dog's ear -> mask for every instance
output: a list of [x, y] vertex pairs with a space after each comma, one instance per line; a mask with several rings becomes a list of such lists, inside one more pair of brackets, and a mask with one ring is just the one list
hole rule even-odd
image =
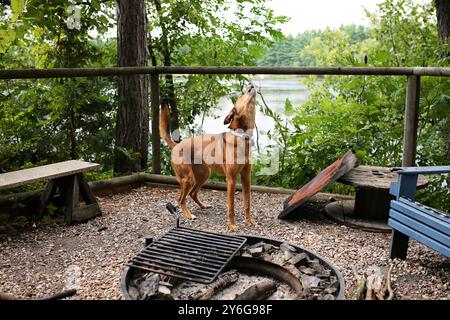
[[237, 111], [235, 107], [233, 107], [233, 108], [229, 113], [224, 120], [224, 123], [225, 125], [230, 123], [233, 119], [234, 117], [237, 113]]

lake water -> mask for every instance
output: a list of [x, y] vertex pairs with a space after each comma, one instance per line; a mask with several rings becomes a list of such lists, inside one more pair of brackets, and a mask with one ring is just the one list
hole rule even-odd
[[[252, 82], [256, 86], [257, 91], [261, 93], [268, 107], [275, 112], [284, 116], [285, 102], [288, 98], [295, 107], [305, 102], [308, 96], [307, 86], [302, 83], [300, 78], [284, 79], [262, 78], [264, 79], [253, 79]], [[227, 126], [223, 125], [223, 121], [233, 106], [230, 97], [222, 97], [217, 105], [217, 109], [212, 116], [205, 117], [202, 129], [204, 133], [211, 134], [220, 133], [228, 130]], [[257, 107], [256, 122], [259, 134], [259, 144], [261, 147], [266, 146], [270, 143], [267, 132], [274, 129], [274, 121], [269, 117], [265, 115]], [[261, 96], [257, 93], [257, 105], [263, 105]], [[195, 121], [199, 126], [201, 123], [201, 115]], [[256, 139], [256, 132], [253, 137]]]

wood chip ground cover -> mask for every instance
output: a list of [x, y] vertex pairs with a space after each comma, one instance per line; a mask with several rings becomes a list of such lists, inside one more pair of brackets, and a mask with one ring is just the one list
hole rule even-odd
[[[25, 299], [43, 297], [71, 288], [77, 288], [77, 295], [70, 299], [121, 299], [120, 275], [127, 261], [143, 248], [146, 237], [159, 237], [174, 227], [174, 217], [164, 208], [167, 202], [175, 203], [178, 193], [177, 187], [142, 187], [125, 193], [99, 198], [99, 203], [104, 215], [84, 223], [66, 227], [61, 222], [50, 225], [39, 224], [35, 227], [14, 237], [2, 236], [0, 240], [0, 291]], [[364, 270], [372, 265], [389, 266], [389, 250], [390, 234], [367, 232], [339, 225], [322, 215], [321, 210], [326, 203], [314, 203], [308, 206], [309, 211], [302, 219], [285, 221], [277, 219], [287, 195], [252, 192], [252, 214], [258, 224], [254, 227], [246, 226], [242, 211], [242, 196], [240, 192], [236, 194], [236, 219], [239, 233], [271, 238], [299, 245], [313, 251], [332, 262], [344, 275], [347, 296], [357, 285], [352, 272], [352, 266], [356, 266], [358, 270]], [[450, 260], [411, 239], [407, 261], [394, 261], [392, 276], [395, 299], [450, 299]], [[202, 201], [212, 204], [212, 208], [201, 210], [190, 199], [188, 204], [198, 219], [192, 222], [181, 219], [182, 225], [198, 229], [226, 233], [226, 191], [202, 190], [200, 194]]]

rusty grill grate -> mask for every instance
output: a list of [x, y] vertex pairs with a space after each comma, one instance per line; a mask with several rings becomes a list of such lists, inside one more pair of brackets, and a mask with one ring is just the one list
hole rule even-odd
[[243, 245], [246, 241], [246, 237], [224, 235], [203, 231], [188, 228], [178, 227], [178, 222], [176, 227], [168, 232], [160, 238], [144, 248], [145, 249], [128, 262], [128, 266], [166, 275], [202, 283], [211, 283], [220, 273], [223, 269]]

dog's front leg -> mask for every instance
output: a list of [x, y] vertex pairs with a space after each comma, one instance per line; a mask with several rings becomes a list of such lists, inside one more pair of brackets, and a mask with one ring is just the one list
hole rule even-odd
[[242, 189], [244, 204], [244, 214], [248, 225], [255, 225], [255, 221], [251, 218], [250, 211], [250, 207], [251, 185], [251, 164], [247, 164], [243, 169], [241, 172]]
[[228, 228], [230, 232], [234, 232], [237, 231], [237, 227], [235, 223], [234, 204], [234, 200], [236, 185], [236, 176], [227, 176], [227, 222]]

